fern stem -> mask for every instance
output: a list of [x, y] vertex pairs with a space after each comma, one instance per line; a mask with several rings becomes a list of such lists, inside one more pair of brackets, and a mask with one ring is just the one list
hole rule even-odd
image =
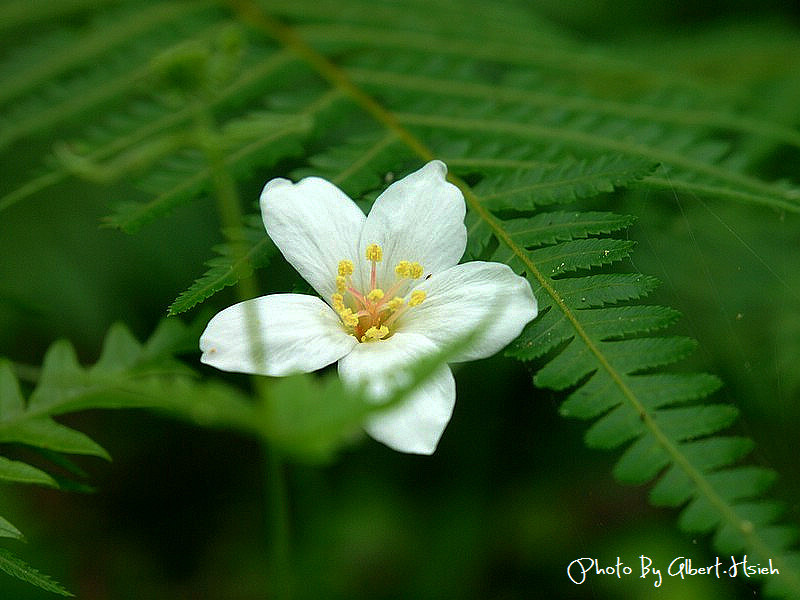
[[270, 561], [268, 572], [271, 593], [270, 597], [279, 600], [288, 600], [293, 596], [289, 554], [290, 542], [290, 533], [288, 498], [288, 492], [283, 464], [277, 450], [263, 444], [266, 472], [265, 477], [269, 524], [269, 543], [268, 554]]
[[[763, 557], [776, 556], [775, 560], [782, 574], [793, 588], [800, 592], [800, 581], [797, 576], [761, 537], [748, 521], [740, 517], [732, 505], [726, 501], [662, 430], [640, 400], [592, 339], [578, 318], [551, 283], [485, 207], [469, 185], [457, 176], [449, 174], [448, 179], [460, 188], [471, 210], [488, 225], [500, 243], [505, 245], [520, 262], [528, 276], [536, 280], [568, 319], [576, 332], [596, 359], [601, 368], [607, 372], [630, 406], [640, 417], [647, 428], [672, 459], [694, 483], [698, 492], [719, 511], [722, 518], [742, 533], [752, 550]], [[419, 115], [403, 115], [401, 119], [352, 82], [344, 71], [315, 50], [292, 29], [263, 12], [249, 0], [231, 0], [234, 7], [244, 19], [271, 35], [296, 52], [333, 85], [346, 93], [381, 124], [391, 131], [424, 161], [434, 159], [434, 152], [405, 127], [403, 122], [434, 120], [437, 125], [449, 124], [460, 127], [477, 122]], [[575, 132], [550, 132], [550, 137], [565, 137], [575, 141], [589, 141], [594, 145], [617, 145], [630, 151], [630, 146], [622, 142], [615, 144], [615, 140], [603, 140]], [[698, 171], [712, 170], [719, 171], [735, 180], [742, 180], [755, 187], [771, 187], [744, 176], [735, 176], [725, 171], [688, 161]], [[516, 132], [521, 125], [501, 122], [495, 124], [506, 132]], [[687, 162], [680, 155], [669, 155], [679, 164]], [[539, 132], [547, 132], [546, 128], [528, 127]], [[649, 148], [637, 147], [639, 151], [646, 150], [645, 155], [650, 156]]]
[[[208, 161], [210, 177], [217, 201], [217, 208], [223, 227], [223, 231], [230, 231], [243, 225], [243, 215], [241, 209], [241, 201], [233, 178], [226, 166], [226, 161], [219, 149], [218, 137], [211, 113], [204, 105], [198, 103], [197, 113], [198, 135], [204, 152]], [[253, 277], [241, 278], [236, 286], [240, 300], [246, 300], [258, 296], [258, 291]], [[241, 246], [240, 242], [229, 236], [228, 242], [236, 246]], [[240, 248], [240, 257], [246, 256], [245, 248]]]
[[[272, 597], [280, 600], [290, 598], [289, 579], [289, 527], [287, 491], [283, 476], [281, 461], [276, 450], [269, 448], [265, 440], [263, 445], [266, 465], [267, 509], [270, 526], [268, 555], [270, 563]], [[221, 153], [215, 123], [207, 105], [197, 101], [196, 114], [198, 136], [208, 161], [220, 219], [224, 231], [232, 231], [241, 227], [243, 222], [240, 197], [234, 180]], [[247, 304], [246, 319], [249, 325], [247, 343], [255, 364], [266, 353], [259, 335], [261, 317], [252, 305]], [[259, 296], [255, 276], [238, 278], [236, 288], [240, 301], [248, 300]], [[262, 406], [266, 406], [265, 398], [269, 392], [264, 378], [252, 376], [251, 380], [258, 397], [262, 399]], [[247, 249], [234, 236], [228, 236], [228, 242], [235, 251], [237, 261], [246, 260]]]
[[433, 154], [425, 145], [400, 124], [397, 119], [371, 96], [354, 84], [343, 70], [315, 50], [292, 29], [262, 11], [251, 0], [231, 0], [231, 4], [243, 19], [279, 41], [309, 64], [323, 77], [336, 87], [345, 93], [379, 122], [395, 133], [409, 148], [425, 160], [433, 160]]

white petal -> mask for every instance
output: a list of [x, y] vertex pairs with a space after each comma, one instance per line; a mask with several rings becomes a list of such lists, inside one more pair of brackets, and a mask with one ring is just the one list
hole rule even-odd
[[338, 360], [358, 344], [357, 340], [343, 330], [338, 317], [330, 307], [315, 296], [295, 294], [275, 294], [261, 297], [236, 304], [215, 315], [208, 324], [200, 339], [201, 361], [222, 370], [273, 376], [281, 376], [293, 373], [314, 371]]
[[356, 261], [361, 258], [358, 248], [359, 237], [366, 218], [361, 210], [337, 187], [321, 178], [308, 177], [295, 184], [285, 179], [274, 179], [267, 183], [262, 192], [260, 202], [262, 215], [267, 233], [287, 260], [314, 289], [328, 302], [336, 290], [335, 279], [339, 261], [346, 260]]
[[457, 264], [466, 249], [465, 204], [461, 190], [445, 180], [446, 166], [440, 161], [431, 161], [419, 170], [392, 184], [377, 198], [367, 218], [361, 237], [359, 250], [363, 253], [367, 245], [377, 243], [383, 248], [383, 261], [379, 264], [378, 282], [386, 288], [394, 279], [394, 266], [401, 260], [419, 262], [427, 273], [436, 273]]
[[485, 326], [471, 345], [449, 362], [467, 361], [491, 356], [517, 337], [528, 322], [535, 318], [538, 312], [537, 303], [527, 280], [517, 275], [505, 264], [475, 261], [458, 265], [444, 272], [435, 274], [428, 280], [422, 282], [415, 288], [426, 291], [426, 299], [418, 306], [409, 308], [397, 323], [397, 331], [418, 333], [424, 335], [442, 347], [469, 333], [487, 319]]
[[[398, 451], [419, 454], [432, 454], [452, 414], [455, 401], [455, 381], [447, 365], [443, 365], [403, 402], [370, 418], [365, 427], [368, 434], [375, 439]], [[366, 382], [368, 393], [372, 395], [376, 402], [381, 402], [408, 376], [405, 369], [416, 360], [438, 350], [431, 341], [420, 335], [399, 333], [386, 340], [359, 344], [352, 352], [339, 361], [339, 375], [346, 384], [354, 385]]]

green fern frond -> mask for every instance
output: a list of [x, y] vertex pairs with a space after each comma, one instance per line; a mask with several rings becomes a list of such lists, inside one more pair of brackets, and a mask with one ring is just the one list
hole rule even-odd
[[0, 480], [11, 482], [31, 484], [36, 484], [51, 487], [58, 487], [54, 478], [40, 469], [23, 462], [10, 460], [4, 457], [0, 456]]
[[[641, 180], [646, 187], [761, 204], [793, 211], [800, 210], [800, 194], [796, 185], [760, 181], [741, 171], [741, 165], [753, 160], [741, 138], [755, 136], [769, 144], [800, 145], [800, 136], [794, 128], [760, 120], [739, 107], [732, 107], [705, 83], [664, 71], [659, 72], [580, 45], [527, 10], [508, 6], [494, 7], [490, 14], [476, 6], [472, 7], [487, 20], [478, 26], [474, 16], [454, 15], [447, 5], [433, 2], [420, 13], [388, 4], [371, 7], [370, 13], [383, 14], [392, 28], [376, 27], [376, 19], [364, 19], [354, 5], [337, 6], [305, 2], [270, 5], [273, 14], [306, 21], [296, 29], [305, 39], [339, 55], [342, 74], [371, 94], [376, 95], [400, 122], [424, 140], [435, 154], [449, 160], [455, 172], [469, 164], [486, 168], [537, 169], [550, 157], [555, 168], [566, 168], [562, 159], [570, 153], [579, 160], [593, 160], [612, 154], [643, 163], [660, 163], [663, 169]], [[148, 73], [150, 59], [161, 49], [174, 47], [192, 39], [211, 39], [234, 21], [211, 4], [153, 4], [140, 11], [123, 5], [117, 10], [137, 13], [133, 19], [106, 19], [87, 29], [82, 38], [51, 42], [69, 47], [71, 59], [46, 56], [27, 58], [32, 64], [17, 64], [9, 57], [8, 72], [30, 71], [30, 81], [16, 84], [31, 91], [35, 102], [46, 98], [39, 88], [45, 79], [34, 74], [68, 74], [85, 69], [86, 58], [108, 49], [120, 49], [120, 62], [101, 60], [82, 88], [59, 82], [60, 96], [76, 104], [71, 108], [50, 100], [27, 111], [25, 101], [16, 104], [3, 129], [7, 142], [34, 133], [34, 129], [68, 123], [70, 116], [92, 108], [103, 98], [126, 97], [128, 102], [139, 101], [130, 80], [133, 73]], [[252, 102], [269, 90], [271, 98], [297, 94], [296, 76], [276, 78], [270, 68], [259, 72], [259, 63], [279, 57], [285, 67], [289, 53], [248, 33], [244, 62], [237, 79], [210, 102], [225, 111]], [[63, 179], [68, 172], [48, 170], [0, 197], [0, 210]], [[153, 203], [154, 214], [203, 191], [199, 181], [186, 179], [173, 189], [160, 188]], [[135, 230], [149, 208], [128, 206], [109, 222]], [[80, 153], [95, 162], [122, 151], [125, 137], [116, 136], [116, 149], [94, 147]], [[616, 85], [619, 97], [597, 97], [594, 83], [619, 83], [620, 76], [631, 81], [628, 87]], [[262, 170], [275, 162], [273, 158], [256, 153], [246, 160]], [[344, 124], [328, 118], [326, 127], [333, 131], [361, 119], [351, 110]], [[481, 161], [477, 149], [489, 136], [497, 147]], [[176, 111], [165, 120], [175, 126], [185, 123], [186, 112]], [[453, 138], [462, 138], [471, 147], [468, 152], [454, 152]], [[730, 152], [745, 153], [735, 166], [728, 160]], [[161, 36], [157, 45], [139, 32]], [[509, 28], [520, 31], [520, 38], [509, 37]], [[501, 152], [499, 146], [516, 148], [515, 153]], [[142, 140], [142, 133], [130, 132], [132, 138]], [[385, 148], [399, 147], [385, 138]], [[116, 73], [128, 82], [116, 84]], [[524, 44], [508, 40], [525, 39]]]
[[[398, 167], [398, 153], [404, 152], [403, 146], [393, 132], [374, 131], [367, 133], [351, 136], [308, 158], [308, 166], [294, 170], [291, 175], [295, 180], [307, 176], [315, 176], [327, 178], [353, 198], [359, 198], [370, 192], [381, 188], [385, 184], [386, 176]], [[409, 153], [409, 161], [413, 161], [413, 156]], [[342, 170], [342, 165], [348, 166]]]
[[[586, 433], [586, 445], [609, 450], [628, 445], [613, 472], [623, 482], [643, 484], [655, 479], [666, 469], [650, 492], [653, 504], [679, 507], [687, 503], [678, 522], [687, 531], [720, 531], [716, 539], [721, 552], [746, 547], [749, 554], [765, 562], [769, 557], [782, 566], [788, 576], [782, 580], [793, 595], [799, 588], [790, 549], [793, 527], [773, 525], [773, 513], [757, 522], [739, 512], [739, 504], [762, 496], [775, 476], [771, 471], [734, 465], [753, 445], [747, 440], [718, 436], [737, 419], [738, 411], [730, 405], [697, 403], [720, 386], [717, 378], [703, 374], [658, 373], [652, 371], [686, 357], [695, 347], [693, 340], [677, 337], [632, 337], [668, 326], [678, 315], [667, 308], [636, 305], [581, 309], [571, 289], [562, 296], [561, 285], [590, 287], [583, 277], [551, 277], [532, 252], [525, 252], [517, 246], [511, 264], [543, 284], [538, 295], [544, 314], [528, 327], [507, 352], [524, 360], [546, 356], [546, 360], [533, 379], [537, 385], [558, 390], [572, 390], [560, 409], [562, 415], [597, 420]], [[575, 240], [574, 244], [588, 243], [594, 240]], [[495, 223], [502, 231], [503, 221]]]
[[675, 126], [686, 126], [721, 129], [742, 134], [750, 134], [766, 138], [774, 142], [800, 147], [800, 133], [790, 127], [729, 112], [710, 110], [706, 107], [687, 106], [686, 95], [679, 96], [674, 99], [661, 95], [635, 102], [624, 102], [565, 92], [541, 91], [541, 78], [531, 78], [528, 74], [512, 75], [505, 86], [478, 83], [468, 78], [454, 79], [452, 70], [431, 75], [422, 75], [418, 73], [395, 73], [373, 66], [372, 68], [356, 67], [348, 69], [349, 74], [355, 82], [368, 86], [389, 86], [420, 94], [445, 94], [484, 102], [491, 101], [535, 107], [566, 113], [589, 114], [632, 119], [650, 123], [663, 123]]
[[[46, 354], [37, 384], [26, 401], [11, 365], [7, 360], [0, 361], [0, 440], [5, 444], [21, 444], [41, 452], [42, 457], [80, 477], [86, 475], [63, 454], [84, 454], [110, 459], [108, 453], [87, 435], [56, 422], [53, 416], [93, 408], [156, 408], [196, 423], [253, 431], [253, 409], [241, 393], [228, 386], [199, 382], [193, 372], [175, 359], [176, 354], [195, 350], [198, 331], [173, 320], [161, 325], [146, 343], [139, 343], [123, 326], [110, 329], [97, 362], [88, 369], [80, 365], [71, 344], [63, 341], [54, 343]], [[38, 466], [0, 456], [0, 480], [12, 483], [36, 484], [65, 490], [90, 491], [85, 485], [48, 472]], [[64, 595], [71, 595], [62, 587], [26, 564], [5, 549], [0, 549], [0, 570], [41, 588]], [[0, 517], [0, 537], [22, 538], [20, 531], [5, 519]]]
[[483, 180], [474, 189], [484, 200], [486, 207], [492, 210], [533, 210], [533, 207], [590, 197], [602, 192], [610, 192], [617, 188], [624, 187], [652, 172], [654, 165], [637, 158], [603, 155], [589, 161], [563, 161], [554, 167], [541, 167], [493, 175]]
[[[98, 361], [88, 369], [81, 366], [71, 345], [63, 341], [54, 343], [46, 354], [37, 384], [26, 401], [9, 361], [0, 362], [0, 441], [10, 444], [22, 444], [41, 451], [43, 456], [74, 474], [82, 476], [84, 472], [61, 454], [84, 454], [110, 459], [108, 453], [88, 436], [54, 421], [53, 416], [91, 408], [150, 407], [157, 406], [203, 422], [213, 417], [215, 422], [243, 428], [251, 416], [246, 402], [232, 390], [223, 386], [207, 385], [195, 381], [193, 372], [176, 360], [173, 355], [196, 348], [197, 330], [174, 321], [160, 325], [147, 343], [141, 344], [123, 327], [113, 327], [109, 333]], [[60, 487], [52, 476], [39, 467], [0, 456], [0, 480]], [[213, 406], [215, 413], [208, 414], [208, 406]]]
[[[6, 361], [0, 364], [0, 388], [2, 395], [2, 415], [0, 419], [0, 441], [7, 443], [18, 443], [60, 452], [92, 455], [110, 459], [106, 451], [84, 434], [57, 423], [45, 413], [26, 410], [24, 400], [11, 367]], [[37, 408], [32, 401], [28, 408]]]
[[[326, 106], [335, 97], [327, 96], [300, 115], [288, 115], [284, 118], [265, 119], [248, 116], [244, 120], [228, 124], [229, 132], [224, 132], [217, 142], [223, 146], [230, 144], [224, 159], [226, 168], [239, 177], [247, 176], [256, 165], [269, 165], [282, 158], [300, 153], [303, 149], [299, 142], [309, 132], [311, 125], [310, 118], [314, 111]], [[150, 172], [141, 186], [158, 194], [145, 204], [128, 202], [119, 205], [116, 213], [105, 220], [108, 225], [132, 232], [156, 218], [170, 212], [179, 206], [199, 197], [211, 190], [213, 170], [201, 152], [192, 149], [170, 158], [161, 169]], [[250, 135], [244, 140], [234, 140], [237, 127], [252, 125], [254, 121], [259, 127], [247, 127]]]
[[[219, 23], [212, 12], [193, 19], [186, 15], [171, 27], [160, 27], [151, 22], [152, 36], [135, 36], [128, 45], [117, 48], [99, 61], [87, 62], [89, 56], [80, 62], [82, 70], [67, 72], [55, 82], [44, 76], [25, 85], [25, 94], [7, 105], [0, 116], [2, 127], [0, 137], [0, 149], [6, 148], [17, 140], [33, 136], [52, 127], [74, 124], [77, 118], [97, 109], [112, 110], [116, 99], [136, 96], [152, 76], [152, 59], [174, 43], [175, 36], [186, 36], [188, 28], [190, 38], [208, 43], [216, 38], [229, 24]], [[85, 41], [81, 37], [77, 44], [79, 54], [85, 51]], [[53, 69], [45, 63], [40, 69], [46, 73]], [[124, 27], [125, 18], [115, 24], [115, 28]], [[9, 68], [18, 69], [24, 68], [13, 63]], [[183, 3], [183, 8], [192, 7], [191, 3]], [[106, 34], [113, 36], [107, 27]]]
[[266, 267], [277, 249], [265, 232], [260, 216], [254, 215], [247, 220], [247, 226], [238, 232], [229, 232], [228, 242], [215, 246], [214, 250], [221, 255], [206, 263], [210, 268], [203, 276], [196, 281], [171, 304], [167, 312], [171, 315], [177, 315], [190, 309], [226, 287], [233, 286], [241, 279], [251, 276], [253, 270]]
[[14, 525], [4, 518], [0, 516], [0, 537], [10, 538], [15, 539], [23, 539], [23, 535]]
[[[694, 341], [679, 337], [633, 337], [667, 327], [678, 315], [667, 308], [634, 305], [584, 309], [575, 302], [574, 287], [591, 287], [585, 278], [554, 273], [549, 268], [567, 243], [554, 244], [526, 252], [514, 239], [503, 220], [493, 220], [494, 230], [508, 250], [510, 264], [540, 285], [538, 296], [542, 313], [507, 351], [522, 360], [546, 357], [533, 380], [537, 385], [558, 390], [572, 390], [560, 410], [566, 416], [597, 420], [586, 433], [587, 446], [608, 449], [629, 445], [613, 470], [621, 481], [640, 484], [649, 482], [666, 469], [650, 492], [653, 503], [678, 507], [686, 504], [678, 522], [687, 531], [726, 531], [717, 537], [717, 542], [728, 544], [733, 537], [759, 560], [775, 559], [788, 571], [783, 581], [791, 589], [797, 590], [796, 574], [792, 572], [791, 541], [776, 544], [775, 540], [792, 540], [793, 527], [772, 525], [773, 516], [756, 522], [738, 513], [739, 504], [762, 496], [775, 476], [771, 471], [734, 464], [751, 449], [751, 442], [718, 436], [737, 419], [738, 411], [730, 405], [698, 403], [720, 385], [716, 378], [702, 374], [659, 373], [652, 371], [686, 357], [694, 348]], [[564, 263], [583, 245], [605, 240], [574, 240]], [[549, 263], [543, 263], [537, 253], [550, 248]], [[566, 294], [560, 293], [562, 284], [568, 283]], [[642, 296], [648, 290], [636, 290], [634, 296]], [[731, 546], [723, 545], [719, 550], [728, 552]]]
[[63, 596], [70, 597], [75, 596], [60, 584], [48, 576], [41, 573], [29, 565], [24, 561], [6, 549], [0, 547], [0, 570], [11, 576], [15, 577], [25, 582], [47, 591]]
[[[677, 312], [661, 307], [634, 305], [585, 309], [595, 278], [609, 276], [568, 276], [568, 272], [598, 264], [582, 257], [597, 257], [598, 244], [606, 246], [612, 261], [625, 256], [630, 249], [606, 238], [577, 239], [565, 242], [536, 226], [531, 237], [523, 240], [515, 230], [524, 225], [521, 219], [503, 220], [484, 211], [484, 217], [500, 244], [492, 257], [505, 260], [537, 285], [541, 314], [508, 349], [509, 354], [524, 360], [546, 357], [533, 380], [537, 385], [558, 390], [572, 390], [560, 411], [566, 416], [597, 420], [585, 434], [588, 446], [609, 449], [629, 445], [613, 470], [619, 480], [643, 485], [668, 469], [651, 490], [652, 502], [678, 507], [688, 502], [678, 522], [688, 531], [722, 531], [716, 542], [728, 544], [732, 538], [762, 560], [773, 557], [789, 570], [792, 563], [790, 549], [793, 527], [773, 525], [774, 515], [754, 523], [738, 513], [739, 502], [763, 496], [775, 475], [767, 470], [732, 465], [748, 452], [752, 443], [718, 435], [735, 421], [738, 411], [730, 405], [696, 403], [720, 386], [713, 376], [652, 372], [687, 356], [696, 346], [691, 339], [676, 337], [637, 337], [668, 326], [677, 319]], [[632, 286], [629, 297], [643, 297], [649, 290], [629, 276], [625, 282]], [[549, 213], [538, 213], [529, 222], [549, 222]], [[792, 573], [783, 581], [795, 585]], [[569, 213], [556, 213], [556, 222]], [[475, 192], [474, 201], [483, 199]], [[731, 545], [719, 547], [727, 552]]]
[[128, 44], [150, 42], [145, 36], [156, 36], [164, 28], [174, 27], [174, 22], [193, 17], [193, 13], [207, 12], [212, 3], [197, 2], [190, 4], [179, 2], [163, 2], [135, 7], [123, 5], [107, 13], [101, 13], [81, 34], [81, 39], [77, 40], [77, 34], [59, 29], [34, 38], [25, 45], [18, 47], [0, 63], [0, 77], [5, 83], [0, 92], [0, 105], [49, 83], [65, 74], [85, 67], [87, 63], [94, 62], [121, 47], [127, 50]]
[[[121, 167], [115, 170], [113, 177], [121, 177], [138, 165], [130, 160], [143, 145], [167, 136], [183, 127], [190, 127], [196, 117], [196, 107], [190, 106], [176, 109], [158, 101], [142, 99], [133, 103], [126, 112], [114, 112], [108, 115], [104, 121], [95, 123], [84, 133], [84, 137], [69, 144], [79, 157], [93, 165], [100, 165], [112, 161]], [[253, 94], [253, 88], [260, 89], [256, 84], [274, 78], [284, 80], [285, 69], [292, 63], [292, 58], [286, 51], [262, 51], [251, 46], [243, 61], [241, 74], [225, 86], [209, 103], [211, 109], [222, 110], [231, 104], [239, 103]], [[43, 170], [23, 185], [0, 197], [0, 211], [53, 186], [76, 174], [73, 168], [59, 160], [50, 160]]]

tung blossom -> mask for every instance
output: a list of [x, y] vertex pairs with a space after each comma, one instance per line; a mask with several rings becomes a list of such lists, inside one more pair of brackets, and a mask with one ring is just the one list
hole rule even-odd
[[[320, 295], [273, 294], [242, 302], [215, 314], [200, 338], [201, 361], [222, 370], [274, 376], [314, 371], [338, 361], [338, 373], [346, 385], [365, 385], [367, 393], [376, 403], [388, 397], [403, 372], [419, 358], [434, 353], [487, 323], [450, 362], [468, 361], [492, 356], [519, 335], [524, 326], [537, 315], [537, 304], [528, 282], [504, 264], [478, 261], [458, 264], [466, 248], [465, 201], [459, 189], [445, 180], [446, 165], [436, 160], [389, 186], [375, 201], [368, 217], [338, 187], [323, 179], [309, 176], [296, 183], [280, 178], [269, 181], [261, 194], [260, 205], [266, 231], [288, 262]], [[363, 425], [368, 434], [397, 451], [421, 454], [432, 454], [454, 409], [456, 391], [452, 371], [444, 364], [400, 404], [375, 414]]]

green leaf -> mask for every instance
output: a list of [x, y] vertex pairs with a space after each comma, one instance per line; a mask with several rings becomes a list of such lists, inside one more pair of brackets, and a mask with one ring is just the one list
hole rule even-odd
[[52, 487], [58, 487], [54, 479], [42, 470], [22, 462], [16, 461], [0, 456], [0, 480], [31, 484], [37, 484]]
[[490, 177], [480, 183], [475, 189], [476, 194], [480, 195], [486, 208], [494, 211], [511, 209], [520, 211], [531, 210], [538, 206], [568, 202], [597, 195], [602, 192], [611, 192], [616, 188], [625, 186], [651, 172], [655, 166], [652, 162], [634, 157], [626, 157], [619, 155], [602, 155], [591, 160], [577, 161], [567, 160], [556, 166], [532, 168]]
[[221, 255], [205, 263], [211, 268], [202, 277], [197, 280], [170, 305], [168, 311], [169, 315], [177, 315], [192, 308], [226, 287], [233, 286], [241, 279], [250, 277], [255, 269], [266, 267], [277, 250], [265, 232], [259, 216], [250, 220], [250, 226], [234, 234], [230, 234], [228, 243], [215, 246], [214, 250]]
[[[92, 455], [110, 460], [108, 453], [87, 435], [56, 422], [51, 415], [94, 408], [153, 408], [199, 424], [253, 433], [255, 410], [245, 395], [233, 388], [216, 382], [206, 383], [199, 381], [194, 372], [174, 359], [174, 353], [185, 351], [190, 338], [194, 349], [198, 335], [196, 326], [187, 327], [174, 322], [160, 325], [146, 345], [138, 342], [126, 328], [116, 324], [110, 329], [97, 362], [87, 370], [79, 364], [72, 346], [64, 341], [54, 343], [45, 355], [39, 382], [34, 389], [26, 406], [8, 361], [0, 362], [0, 404], [4, 409], [0, 414], [0, 442], [24, 444], [40, 451], [46, 457], [79, 477], [84, 475], [81, 469], [59, 453]], [[89, 489], [85, 485], [53, 477], [36, 467], [0, 456], [0, 478], [12, 481], [83, 490]]]
[[0, 417], [5, 418], [19, 414], [24, 410], [24, 400], [16, 378], [10, 364], [7, 360], [0, 359]]
[[[106, 219], [106, 224], [133, 234], [149, 222], [171, 212], [180, 206], [212, 192], [213, 170], [201, 153], [193, 149], [184, 151], [169, 163], [170, 169], [151, 173], [143, 184], [145, 188], [156, 193], [155, 197], [146, 203], [124, 202], [119, 204], [115, 214]], [[309, 133], [311, 125], [311, 110], [295, 115], [288, 115], [271, 130], [257, 137], [238, 141], [236, 147], [228, 149], [224, 158], [224, 167], [235, 175], [241, 175], [253, 169], [254, 165], [268, 166], [287, 156], [299, 154], [302, 150], [301, 141]]]
[[[530, 252], [530, 258], [539, 268], [543, 272], [552, 277], [569, 273], [573, 271], [609, 264], [627, 257], [635, 245], [634, 241], [607, 239], [593, 239], [571, 241], [544, 247]], [[493, 254], [492, 260], [496, 262], [509, 262], [513, 257], [504, 246]]]
[[504, 228], [518, 245], [526, 248], [587, 237], [594, 234], [610, 233], [630, 226], [636, 220], [628, 215], [621, 215], [605, 212], [558, 212], [539, 213], [529, 218], [505, 220]]
[[329, 460], [334, 452], [349, 438], [355, 438], [365, 417], [371, 411], [361, 395], [346, 390], [336, 375], [328, 376], [320, 380], [308, 375], [296, 375], [279, 379], [270, 388], [264, 404], [264, 428], [265, 436], [277, 443], [285, 453], [313, 462]]
[[100, 457], [110, 460], [108, 453], [100, 446], [84, 434], [59, 424], [47, 417], [27, 419], [10, 427], [0, 421], [0, 442], [28, 444], [60, 452], [91, 455]]
[[41, 573], [29, 565], [12, 553], [4, 548], [0, 548], [0, 570], [25, 582], [50, 592], [63, 596], [71, 597], [75, 596], [67, 590], [60, 584], [48, 576]]
[[22, 540], [24, 536], [14, 525], [4, 518], [0, 516], [0, 537], [12, 538], [15, 539]]
[[615, 273], [589, 275], [585, 277], [559, 280], [558, 288], [561, 295], [570, 305], [580, 308], [586, 308], [614, 304], [618, 302], [636, 299], [646, 296], [656, 288], [661, 283], [654, 277], [641, 274]]

